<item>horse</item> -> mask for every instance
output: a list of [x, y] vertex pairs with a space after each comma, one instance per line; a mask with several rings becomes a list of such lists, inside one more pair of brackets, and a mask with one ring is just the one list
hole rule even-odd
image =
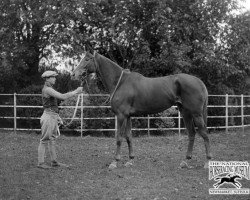
[[185, 125], [188, 131], [188, 135], [189, 141], [186, 156], [186, 167], [189, 167], [187, 163], [192, 157], [193, 148], [196, 131], [195, 126], [198, 128], [198, 133], [204, 140], [206, 154], [207, 160], [204, 167], [208, 168], [208, 162], [212, 157], [210, 150], [210, 145], [209, 138], [207, 134], [207, 113], [208, 93], [205, 84], [198, 78], [194, 76], [186, 74], [178, 74], [154, 78], [146, 77], [139, 73], [130, 71], [121, 67], [116, 63], [95, 51], [94, 52], [86, 51], [85, 54], [77, 66], [72, 72], [72, 76], [77, 79], [81, 79], [81, 77], [85, 77], [89, 74], [96, 73], [110, 94], [110, 98], [111, 108], [117, 118], [116, 145], [116, 149], [115, 158], [109, 166], [112, 169], [117, 167], [117, 163], [122, 158], [120, 153], [123, 137], [127, 141], [129, 153], [129, 160], [126, 165], [132, 165], [134, 157], [133, 143], [131, 129], [131, 117], [146, 114], [153, 114], [161, 112], [176, 104], [184, 120]]
[[217, 177], [214, 179], [215, 181], [219, 180], [218, 182], [213, 185], [216, 188], [218, 188], [225, 183], [228, 183], [233, 185], [237, 188], [239, 188], [237, 189], [241, 188], [242, 184], [235, 180], [237, 179], [241, 179], [241, 177], [237, 175], [233, 175], [231, 176], [230, 174], [224, 177]]

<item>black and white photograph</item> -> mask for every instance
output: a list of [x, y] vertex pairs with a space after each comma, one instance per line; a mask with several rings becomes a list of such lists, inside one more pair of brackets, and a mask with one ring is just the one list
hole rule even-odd
[[0, 200], [246, 200], [250, 200], [250, 4], [250, 0], [56, 0], [0, 0]]

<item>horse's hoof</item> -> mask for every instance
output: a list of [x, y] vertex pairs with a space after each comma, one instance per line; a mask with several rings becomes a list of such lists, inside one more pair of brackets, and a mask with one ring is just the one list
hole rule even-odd
[[186, 158], [187, 159], [189, 160], [193, 158], [192, 157], [191, 155], [187, 155]]
[[129, 167], [133, 165], [133, 161], [129, 161], [125, 163], [125, 167]]
[[116, 162], [112, 162], [109, 166], [109, 169], [113, 169], [117, 168], [117, 163]]
[[183, 160], [180, 164], [180, 168], [188, 168], [186, 169], [194, 168], [192, 166], [188, 165], [188, 163], [184, 161]]
[[188, 166], [187, 162], [183, 161], [180, 163], [180, 168], [188, 168]]
[[209, 162], [205, 162], [204, 167], [206, 169], [208, 169], [209, 168], [208, 163]]

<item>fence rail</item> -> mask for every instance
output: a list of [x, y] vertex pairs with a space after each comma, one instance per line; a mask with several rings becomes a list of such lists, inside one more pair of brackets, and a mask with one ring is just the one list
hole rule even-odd
[[[242, 131], [244, 131], [244, 128], [250, 126], [250, 124], [245, 124], [244, 122], [247, 117], [250, 117], [250, 115], [245, 114], [244, 112], [246, 108], [250, 108], [250, 105], [244, 101], [247, 98], [249, 98], [248, 101], [250, 104], [250, 95], [225, 95], [209, 95], [209, 98], [218, 97], [225, 98], [225, 105], [208, 105], [208, 108], [225, 108], [225, 115], [221, 116], [208, 116], [208, 120], [212, 118], [224, 118], [225, 122], [225, 126], [208, 126], [208, 129], [225, 129], [226, 133], [231, 128], [242, 128]], [[81, 109], [81, 117], [75, 118], [73, 119], [81, 121], [81, 129], [76, 129], [81, 132], [88, 131], [115, 131], [117, 122], [116, 121], [116, 117], [83, 117], [83, 110], [86, 109], [107, 108], [110, 109], [110, 106], [84, 106], [81, 101], [81, 106], [78, 108]], [[177, 130], [180, 135], [181, 130], [186, 129], [183, 127], [181, 127], [181, 116], [178, 111], [178, 116], [164, 117], [158, 116], [160, 117], [149, 115], [145, 117], [133, 117], [132, 119], [147, 119], [147, 128], [137, 128], [133, 127], [132, 130], [137, 131], [147, 131], [147, 134], [150, 135], [150, 131], [154, 131], [161, 130], [161, 131], [168, 130]], [[1, 116], [1, 112], [0, 113], [0, 119], [13, 119], [13, 124], [14, 124], [13, 128], [0, 128], [0, 129], [5, 130], [14, 130], [15, 133], [18, 130], [32, 130], [37, 131], [41, 129], [30, 129], [17, 127], [17, 119], [32, 119], [37, 120], [41, 117], [33, 117], [31, 116], [27, 117], [23, 117], [17, 116], [17, 108], [42, 108], [42, 106], [38, 106], [18, 105], [17, 102], [17, 96], [41, 96], [41, 94], [19, 94], [13, 93], [15, 94], [0, 94], [0, 99], [2, 95], [3, 96], [13, 96], [13, 104], [8, 103], [10, 102], [5, 102], [5, 105], [0, 105], [0, 111], [1, 111], [1, 108], [13, 108], [13, 116]], [[108, 120], [115, 120], [115, 127], [106, 129], [102, 128], [93, 129], [86, 129], [82, 128], [83, 124], [83, 120], [99, 120], [97, 119]], [[177, 127], [167, 128], [154, 128], [150, 127], [150, 120], [155, 119], [178, 119]], [[237, 118], [241, 118], [241, 123], [238, 125], [229, 125], [229, 117]], [[240, 108], [240, 115], [229, 116], [229, 109], [233, 108]], [[229, 105], [229, 99], [233, 97], [234, 98], [240, 98], [240, 104], [234, 105]], [[84, 96], [101, 97], [107, 97], [110, 95], [102, 94], [81, 94], [82, 100]], [[59, 106], [59, 108], [75, 108], [75, 106]], [[63, 118], [66, 119], [71, 119], [69, 118]]]

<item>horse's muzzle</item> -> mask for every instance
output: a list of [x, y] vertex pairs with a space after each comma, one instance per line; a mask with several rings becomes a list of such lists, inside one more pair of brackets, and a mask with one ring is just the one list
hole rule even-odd
[[71, 75], [71, 78], [74, 80], [78, 80], [85, 79], [87, 76], [87, 72], [85, 71], [82, 73], [73, 72]]

